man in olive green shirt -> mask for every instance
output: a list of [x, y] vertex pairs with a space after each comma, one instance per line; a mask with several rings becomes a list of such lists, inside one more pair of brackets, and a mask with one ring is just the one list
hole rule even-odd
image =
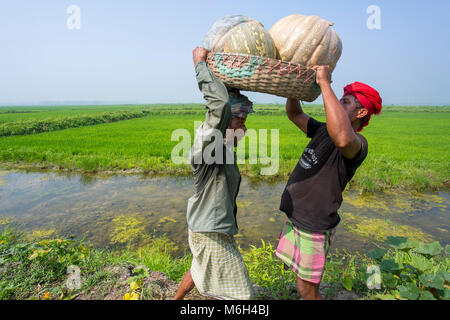
[[205, 121], [197, 130], [190, 156], [195, 183], [195, 194], [188, 200], [187, 215], [187, 220], [189, 236], [189, 244], [193, 257], [191, 268], [185, 274], [174, 299], [181, 299], [196, 286], [200, 293], [212, 297], [222, 299], [253, 299], [253, 288], [245, 265], [233, 237], [238, 231], [236, 219], [236, 198], [238, 194], [241, 178], [236, 162], [236, 155], [233, 150], [239, 139], [245, 135], [246, 128], [245, 123], [247, 114], [252, 112], [252, 103], [236, 90], [227, 88], [209, 69], [206, 64], [207, 50], [203, 48], [198, 47], [193, 50], [193, 59], [199, 88], [203, 94], [206, 101], [207, 112]]

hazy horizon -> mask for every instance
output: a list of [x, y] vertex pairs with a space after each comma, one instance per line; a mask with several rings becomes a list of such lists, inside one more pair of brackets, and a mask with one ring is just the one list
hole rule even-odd
[[[24, 104], [19, 103], [15, 104], [2, 104], [0, 101], [0, 108], [17, 107], [43, 107], [84, 106], [118, 106], [122, 105], [125, 106], [129, 106], [150, 105], [148, 106], [157, 105], [201, 105], [205, 103], [201, 102], [186, 102], [170, 103], [164, 102], [140, 103], [118, 102], [96, 101], [88, 102], [90, 101], [84, 102], [69, 101], [65, 102], [44, 103]], [[383, 104], [383, 106], [414, 107], [449, 107], [450, 104], [387, 104]], [[281, 102], [262, 102], [260, 103], [256, 102], [255, 105], [285, 105]], [[304, 102], [303, 104], [307, 106], [324, 106], [320, 101], [317, 102]]]

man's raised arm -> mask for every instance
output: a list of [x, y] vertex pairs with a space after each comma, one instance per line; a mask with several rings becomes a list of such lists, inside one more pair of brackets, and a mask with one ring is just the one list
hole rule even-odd
[[315, 66], [313, 67], [316, 71], [316, 82], [320, 87], [322, 94], [326, 117], [327, 129], [330, 137], [336, 146], [341, 152], [345, 158], [352, 159], [358, 154], [361, 149], [361, 142], [352, 125], [348, 114], [339, 101], [331, 88], [331, 71], [329, 66]]
[[196, 76], [199, 88], [201, 91], [206, 102], [206, 106], [208, 110], [205, 123], [211, 128], [218, 129], [223, 135], [231, 120], [231, 109], [227, 90], [224, 84], [209, 69], [206, 64], [206, 58], [209, 51], [200, 47], [196, 47], [193, 51], [193, 60], [196, 72]]
[[289, 119], [306, 134], [307, 132], [307, 127], [308, 121], [310, 117], [304, 113], [298, 100], [294, 99], [288, 98], [286, 102], [286, 113]]

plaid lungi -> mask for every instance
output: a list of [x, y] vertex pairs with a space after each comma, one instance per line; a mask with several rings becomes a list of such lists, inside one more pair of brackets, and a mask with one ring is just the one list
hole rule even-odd
[[280, 236], [279, 243], [275, 254], [299, 277], [303, 280], [318, 284], [321, 280], [325, 265], [326, 256], [335, 233], [335, 228], [324, 233], [314, 233], [297, 228], [289, 221], [287, 221]]
[[253, 287], [245, 264], [233, 237], [224, 233], [212, 232], [193, 232], [189, 229], [189, 244], [193, 257], [190, 272], [196, 287], [201, 294], [216, 298], [229, 300], [233, 299], [246, 300], [254, 299]]

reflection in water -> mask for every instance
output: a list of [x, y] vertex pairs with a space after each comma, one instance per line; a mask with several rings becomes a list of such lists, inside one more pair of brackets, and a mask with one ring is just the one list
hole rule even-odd
[[[178, 245], [181, 254], [187, 246], [187, 226], [185, 216], [187, 201], [193, 192], [193, 181], [189, 178], [146, 177], [141, 175], [115, 176], [84, 175], [47, 172], [0, 171], [0, 227], [11, 221], [30, 231], [30, 235], [35, 237], [64, 236], [73, 235], [77, 238], [85, 238], [99, 248], [129, 242], [141, 242], [153, 235], [158, 236], [165, 234]], [[449, 210], [450, 198], [448, 193], [426, 194], [391, 193], [362, 196], [346, 191], [340, 213], [342, 221], [337, 230], [335, 242], [332, 247], [359, 251], [374, 248], [374, 242], [383, 240], [390, 235], [407, 236], [420, 241], [439, 241], [444, 245], [449, 243]], [[278, 236], [286, 219], [285, 215], [278, 210], [284, 183], [255, 183], [244, 177], [237, 200], [239, 233], [236, 237], [237, 241], [244, 249], [251, 245], [259, 246], [261, 239], [276, 245]]]

